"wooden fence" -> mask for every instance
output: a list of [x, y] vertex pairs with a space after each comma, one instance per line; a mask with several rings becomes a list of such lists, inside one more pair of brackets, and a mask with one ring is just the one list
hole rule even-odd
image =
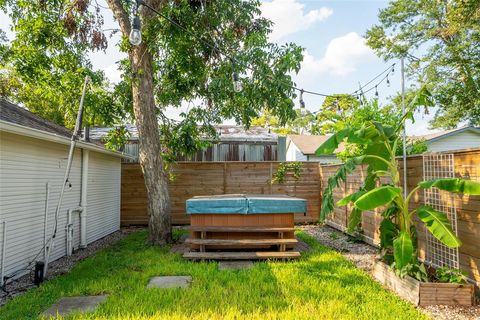
[[[480, 196], [453, 195], [452, 199], [456, 207], [458, 235], [463, 244], [459, 249], [459, 261], [461, 269], [469, 272], [469, 277], [480, 284]], [[454, 152], [455, 176], [480, 181], [480, 148], [475, 150]], [[381, 220], [380, 210], [363, 212], [361, 227], [365, 241], [375, 245], [379, 244], [379, 227]], [[409, 156], [407, 160], [407, 181], [408, 189], [412, 190], [423, 178], [423, 161], [422, 156]], [[358, 190], [361, 185], [366, 172], [365, 167], [361, 167], [348, 176], [346, 183], [336, 190], [334, 197], [335, 201], [352, 192]], [[343, 231], [346, 229], [351, 207], [336, 208], [333, 213], [326, 222], [333, 227]], [[425, 243], [426, 231], [423, 224], [416, 222], [418, 234], [419, 254], [420, 258], [425, 258]], [[320, 173], [322, 180], [322, 185], [326, 185], [328, 178], [337, 170], [338, 165], [321, 166]], [[411, 209], [415, 208], [424, 203], [424, 195], [421, 189], [412, 198]], [[399, 168], [403, 168], [403, 164], [400, 160]], [[403, 178], [403, 169], [400, 174]]]
[[[318, 163], [310, 162], [303, 163], [299, 180], [295, 180], [291, 174], [287, 174], [285, 182], [281, 184], [270, 184], [272, 176], [276, 172], [279, 162], [179, 162], [172, 170], [175, 177], [174, 181], [170, 183], [169, 188], [172, 210], [173, 224], [189, 224], [189, 217], [185, 213], [185, 201], [194, 196], [221, 194], [247, 193], [254, 194], [285, 194], [307, 199], [307, 212], [306, 216], [299, 214], [295, 215], [295, 221], [300, 223], [305, 222], [313, 222], [318, 220], [321, 201], [321, 182]], [[121, 213], [121, 225], [148, 224], [147, 209], [147, 197], [141, 167], [137, 164], [122, 164]]]
[[[303, 162], [300, 179], [295, 181], [289, 174], [283, 184], [270, 184], [271, 177], [276, 172], [279, 162], [180, 162], [173, 169], [176, 179], [170, 185], [170, 192], [173, 224], [189, 224], [189, 218], [185, 213], [185, 200], [193, 196], [202, 195], [237, 193], [270, 194], [285, 194], [307, 199], [308, 203], [307, 215], [296, 215], [295, 219], [297, 223], [318, 221], [321, 204], [322, 186], [326, 185], [328, 178], [337, 170], [338, 165], [326, 166], [313, 162]], [[471, 278], [480, 283], [480, 196], [468, 196], [454, 195], [457, 214], [458, 234], [463, 243], [459, 250], [459, 260], [461, 268], [468, 271]], [[122, 225], [148, 224], [148, 219], [146, 212], [147, 198], [142, 173], [139, 164], [122, 164], [122, 182], [121, 219]], [[480, 149], [458, 152], [454, 154], [456, 176], [480, 181]], [[382, 215], [377, 211], [363, 213], [361, 227], [366, 241], [372, 244], [379, 244], [379, 226]], [[347, 182], [335, 191], [334, 196], [337, 201], [347, 194], [357, 190], [361, 186], [366, 168], [361, 167], [347, 177]], [[423, 179], [423, 160], [421, 156], [412, 156], [407, 159], [407, 174], [409, 191]], [[351, 207], [336, 208], [328, 220], [329, 225], [345, 231]], [[425, 230], [422, 224], [418, 224], [419, 254], [421, 258], [425, 258]], [[412, 207], [416, 207], [423, 203], [423, 192], [419, 191], [413, 198]]]

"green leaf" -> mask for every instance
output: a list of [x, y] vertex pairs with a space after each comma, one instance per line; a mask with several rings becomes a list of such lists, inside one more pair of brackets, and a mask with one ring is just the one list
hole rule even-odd
[[443, 213], [439, 212], [435, 210], [429, 206], [424, 205], [417, 209], [417, 214], [419, 218], [423, 221], [430, 232], [440, 241], [447, 246], [451, 248], [455, 248], [461, 246], [461, 241], [457, 237], [452, 229], [452, 228], [447, 216]]
[[383, 219], [381, 223], [379, 228], [380, 230], [380, 244], [381, 248], [389, 248], [393, 247], [393, 240], [397, 234], [398, 230], [397, 226], [390, 220], [386, 219]]
[[411, 238], [408, 231], [403, 231], [393, 240], [394, 256], [396, 267], [400, 269], [409, 264], [412, 259], [413, 251], [413, 247]]
[[336, 173], [328, 179], [327, 187], [324, 189], [319, 221], [323, 222], [326, 218], [334, 209], [333, 190], [338, 187], [341, 183], [346, 181], [347, 174], [351, 173], [359, 164], [363, 163], [365, 156], [359, 156], [352, 158], [348, 159], [342, 166], [340, 166]]
[[316, 156], [327, 154], [332, 154], [338, 147], [341, 142], [350, 134], [351, 130], [347, 128], [336, 133], [329, 137], [315, 152]]
[[396, 187], [388, 186], [381, 186], [383, 187], [376, 188], [366, 193], [356, 200], [354, 204], [358, 208], [362, 210], [371, 210], [383, 205], [386, 205], [393, 201], [396, 197], [400, 195], [401, 189]]
[[337, 202], [337, 206], [344, 206], [348, 204], [350, 202], [355, 202], [358, 198], [364, 194], [365, 194], [365, 191], [361, 190], [360, 191], [350, 194], [346, 196]]
[[347, 232], [350, 233], [352, 233], [359, 224], [361, 223], [362, 211], [357, 208], [353, 208], [350, 214], [349, 219]]
[[447, 178], [445, 179], [439, 179], [420, 182], [419, 185], [420, 187], [425, 189], [435, 187], [441, 190], [457, 193], [460, 193], [474, 195], [480, 195], [480, 183], [474, 181], [457, 178]]

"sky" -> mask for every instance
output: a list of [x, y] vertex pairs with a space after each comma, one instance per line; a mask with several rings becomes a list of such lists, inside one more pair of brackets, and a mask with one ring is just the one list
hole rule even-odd
[[[400, 61], [382, 61], [365, 43], [364, 36], [367, 30], [377, 22], [378, 11], [388, 5], [388, 1], [376, 0], [369, 1], [351, 0], [322, 1], [318, 0], [262, 0], [262, 15], [274, 22], [273, 31], [270, 36], [270, 40], [279, 44], [293, 42], [301, 46], [305, 49], [300, 72], [292, 77], [298, 88], [328, 94], [353, 92], [362, 84], [366, 83], [393, 63], [396, 63], [395, 74], [390, 77], [390, 87], [384, 83], [378, 86], [379, 100], [384, 103], [392, 96], [401, 90]], [[121, 76], [115, 63], [126, 56], [120, 52], [115, 44], [119, 38], [119, 34], [110, 38], [108, 50], [89, 54], [95, 68], [102, 69], [112, 82], [118, 82]], [[407, 123], [407, 135], [417, 135], [429, 133], [428, 122], [433, 117], [433, 112], [428, 116], [415, 114], [415, 123]], [[323, 101], [322, 97], [305, 94], [303, 98], [307, 109], [313, 112], [317, 111]], [[108, 9], [102, 9], [105, 19], [105, 29], [119, 28]], [[2, 13], [0, 17], [0, 28], [7, 31], [7, 36], [12, 39], [8, 18]], [[169, 117], [176, 118], [181, 111], [169, 109]], [[101, 5], [106, 6], [105, 0], [98, 0]], [[375, 94], [371, 91], [370, 98]], [[407, 79], [406, 86], [410, 85]]]

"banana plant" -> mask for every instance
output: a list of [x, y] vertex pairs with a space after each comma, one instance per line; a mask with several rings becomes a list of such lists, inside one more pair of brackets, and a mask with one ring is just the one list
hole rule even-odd
[[[334, 134], [315, 151], [317, 155], [333, 153], [340, 143], [345, 142], [367, 146], [364, 154], [347, 160], [328, 181], [327, 187], [324, 191], [320, 218], [322, 222], [334, 209], [333, 190], [346, 180], [346, 176], [355, 170], [358, 165], [367, 165], [367, 174], [362, 186], [358, 191], [348, 195], [336, 203], [337, 206], [344, 206], [350, 203], [353, 204], [348, 226], [349, 231], [354, 230], [361, 222], [362, 212], [379, 208], [383, 208], [382, 214], [383, 220], [380, 226], [380, 245], [384, 252], [390, 252], [393, 256], [395, 268], [399, 270], [417, 261], [416, 256], [416, 232], [413, 220], [415, 215], [424, 223], [429, 232], [442, 243], [451, 248], [459, 247], [462, 243], [455, 234], [446, 215], [427, 205], [422, 205], [413, 210], [409, 210], [409, 205], [415, 192], [421, 189], [434, 188], [450, 192], [474, 195], [480, 195], [480, 183], [457, 178], [440, 179], [421, 182], [405, 196], [400, 183], [400, 176], [395, 152], [400, 140], [400, 133], [408, 113], [397, 127], [388, 127], [376, 122], [365, 123], [361, 128], [347, 128]], [[409, 110], [413, 110], [417, 105], [426, 105], [431, 102], [428, 91], [422, 89], [410, 105]], [[380, 178], [384, 181], [388, 179], [388, 183], [381, 183]]]

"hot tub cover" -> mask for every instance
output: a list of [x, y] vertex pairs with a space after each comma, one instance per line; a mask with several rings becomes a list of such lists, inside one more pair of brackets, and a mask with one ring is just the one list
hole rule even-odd
[[224, 195], [200, 196], [194, 197], [186, 201], [186, 210], [187, 214], [251, 214], [274, 213], [306, 213], [306, 199], [292, 197], [284, 195], [260, 195], [238, 194], [230, 194]]

